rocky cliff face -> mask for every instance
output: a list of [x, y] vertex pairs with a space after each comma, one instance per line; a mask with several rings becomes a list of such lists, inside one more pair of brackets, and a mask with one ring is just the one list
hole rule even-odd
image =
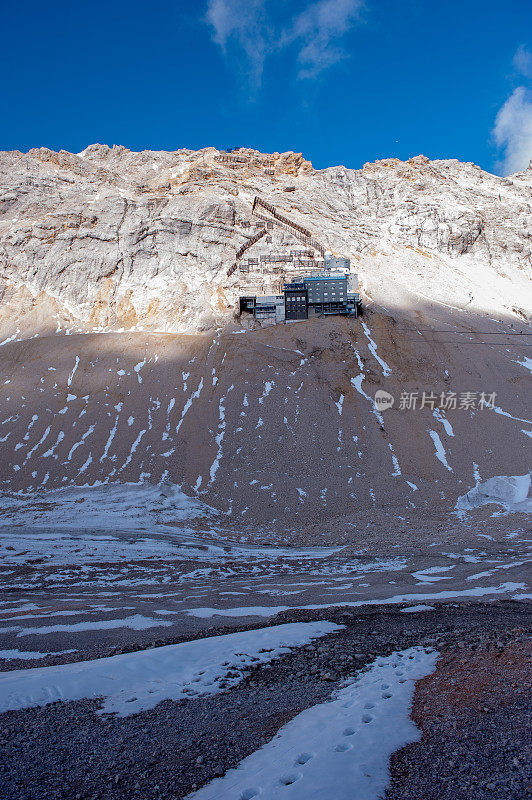
[[194, 333], [231, 321], [240, 278], [238, 271], [228, 280], [226, 273], [238, 250], [257, 229], [250, 210], [256, 194], [308, 229], [330, 250], [350, 257], [369, 300], [400, 306], [414, 306], [420, 297], [471, 310], [526, 318], [529, 314], [528, 279], [532, 261], [532, 169], [506, 179], [495, 177], [475, 166], [454, 161], [429, 161], [421, 155], [406, 162], [384, 160], [355, 171], [339, 167], [317, 171], [300, 155], [292, 153], [265, 155], [247, 149], [238, 152], [236, 161], [223, 161], [216, 150], [133, 153], [122, 147], [91, 146], [78, 155], [41, 149], [0, 154], [1, 193], [0, 198], [0, 332], [3, 338], [62, 330], [151, 330]]
[[[525, 475], [529, 471], [532, 421], [527, 407], [530, 379], [529, 337], [532, 206], [532, 169], [503, 180], [456, 161], [430, 162], [421, 156], [406, 162], [382, 161], [357, 171], [340, 167], [317, 171], [297, 153], [267, 156], [245, 149], [228, 160], [215, 150], [137, 153], [94, 145], [78, 155], [41, 150], [1, 154], [0, 266], [1, 270], [0, 337], [0, 490], [12, 498], [44, 497], [44, 505], [34, 504], [34, 519], [72, 485], [104, 488], [116, 483], [179, 484], [187, 495], [218, 509], [231, 524], [275, 525], [306, 532], [334, 519], [367, 529], [380, 516], [383, 526], [454, 508], [458, 498], [491, 476]], [[257, 194], [333, 251], [349, 257], [362, 282], [364, 317], [356, 320], [333, 318], [251, 331], [234, 319], [234, 299], [243, 288], [269, 281], [269, 274], [227, 272], [240, 248], [257, 232], [260, 221], [250, 212]], [[246, 253], [302, 245], [285, 229], [276, 228]], [[394, 406], [380, 413], [372, 400], [379, 389], [395, 396]], [[416, 395], [417, 407], [401, 407], [402, 395]], [[497, 396], [488, 409], [479, 402], [483, 392]], [[457, 404], [443, 407], [440, 399], [454, 393]]]

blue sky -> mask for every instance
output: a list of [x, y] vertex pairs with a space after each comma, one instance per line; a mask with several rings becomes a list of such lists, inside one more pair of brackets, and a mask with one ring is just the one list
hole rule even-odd
[[41, 146], [78, 152], [91, 143], [122, 144], [133, 150], [249, 146], [266, 152], [292, 150], [304, 153], [317, 168], [338, 164], [356, 168], [368, 161], [389, 157], [405, 158], [421, 153], [433, 158], [456, 158], [477, 163], [488, 171], [506, 173], [525, 167], [532, 156], [532, 2], [528, 0], [448, 0], [444, 3], [431, 0], [219, 0], [131, 2], [114, 1], [30, 3], [4, 5], [1, 60], [3, 78], [0, 123], [0, 149], [26, 149]]

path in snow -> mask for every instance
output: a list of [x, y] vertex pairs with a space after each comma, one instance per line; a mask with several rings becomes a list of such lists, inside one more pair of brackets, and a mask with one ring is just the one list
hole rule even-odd
[[403, 746], [420, 738], [420, 732], [409, 717], [415, 681], [430, 674], [435, 669], [437, 654], [416, 647], [376, 660], [369, 670], [340, 690], [332, 701], [320, 704], [303, 711], [280, 730], [273, 740], [241, 762], [239, 766], [189, 796], [187, 800], [260, 800], [275, 800], [289, 797], [293, 800], [308, 800], [315, 797], [321, 800], [376, 800], [383, 796], [389, 781], [389, 761], [391, 754]]

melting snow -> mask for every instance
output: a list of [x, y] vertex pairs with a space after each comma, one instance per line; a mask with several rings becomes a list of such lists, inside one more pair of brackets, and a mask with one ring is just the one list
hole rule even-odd
[[65, 437], [64, 432], [60, 431], [55, 442], [52, 447], [45, 452], [41, 457], [45, 458], [54, 456], [56, 459], [55, 450], [56, 448]]
[[110, 431], [108, 438], [105, 445], [103, 454], [100, 458], [100, 463], [104, 461], [107, 456], [110, 446], [114, 438], [118, 426], [119, 414], [117, 414], [115, 420], [114, 424]]
[[80, 360], [78, 356], [76, 356], [75, 364], [72, 371], [69, 376], [67, 382], [67, 386], [70, 387], [75, 373], [78, 367], [79, 363]]
[[[42, 635], [57, 632], [75, 633], [81, 631], [112, 629], [124, 627], [130, 628], [134, 630], [145, 630], [153, 627], [170, 626], [172, 623], [158, 619], [149, 618], [138, 614], [121, 619], [103, 620], [91, 622], [83, 622], [68, 624], [61, 624], [38, 627], [34, 627], [20, 628], [21, 627], [0, 628], [0, 632], [5, 632], [18, 631], [17, 637], [38, 634]], [[2, 677], [0, 673], [0, 697], [2, 692]]]
[[84, 526], [104, 530], [136, 529], [151, 526], [156, 522], [163, 524], [207, 514], [214, 513], [213, 509], [198, 500], [188, 498], [176, 484], [153, 485], [148, 483], [121, 483], [117, 482], [99, 486], [69, 487], [34, 493], [26, 493], [22, 499], [0, 494], [0, 505], [2, 509], [2, 526], [22, 522], [26, 525], [61, 528], [79, 528], [80, 512], [82, 508]]
[[391, 442], [389, 442], [388, 445], [392, 455], [392, 462], [395, 470], [391, 473], [393, 477], [397, 477], [402, 475], [402, 472], [399, 463], [392, 446]]
[[435, 409], [433, 412], [433, 416], [442, 424], [446, 432], [449, 436], [454, 437], [453, 429], [450, 423], [442, 413], [440, 409]]
[[409, 716], [416, 681], [434, 672], [438, 654], [415, 647], [376, 660], [367, 672], [355, 679], [335, 694], [332, 700], [306, 709], [284, 726], [272, 740], [242, 761], [236, 769], [229, 770], [224, 777], [215, 779], [195, 793], [188, 795], [187, 800], [248, 800], [259, 797], [263, 800], [274, 800], [285, 796], [297, 800], [320, 798], [324, 800], [373, 800], [383, 797], [390, 779], [389, 760], [392, 753], [411, 742], [419, 740], [421, 734]]
[[20, 332], [20, 329], [17, 328], [17, 332], [0, 342], [0, 346], [2, 346], [12, 341], [16, 340], [16, 338]]
[[270, 394], [272, 388], [273, 388], [274, 384], [273, 382], [267, 381], [264, 386], [264, 390], [262, 396], [258, 399], [259, 404], [262, 404], [264, 399]]
[[73, 445], [67, 457], [67, 461], [70, 461], [75, 450], [81, 446], [84, 442], [93, 432], [96, 426], [97, 425], [93, 424], [89, 428], [82, 436], [81, 440]]
[[384, 425], [384, 421], [382, 415], [378, 410], [372, 398], [366, 394], [362, 388], [362, 383], [365, 378], [365, 374], [360, 374], [354, 378], [351, 378], [351, 383], [361, 395], [369, 401], [371, 405], [371, 409], [381, 425]]
[[137, 374], [137, 377], [140, 385], [142, 383], [142, 379], [140, 375], [140, 371], [144, 365], [145, 365], [147, 360], [147, 356], [145, 356], [143, 361], [139, 362], [134, 366], [134, 370]]
[[[45, 705], [59, 700], [65, 701], [89, 697], [105, 697], [101, 713], [117, 713], [122, 716], [153, 708], [163, 700], [218, 693], [222, 690], [221, 681], [232, 687], [242, 680], [244, 670], [255, 664], [266, 663], [290, 651], [290, 648], [304, 645], [324, 635], [341, 630], [344, 626], [325, 621], [304, 623], [293, 623], [212, 637], [89, 661], [50, 667], [12, 671], [0, 674], [0, 712]], [[161, 626], [171, 623], [156, 621]]]
[[517, 361], [515, 362], [531, 372], [532, 372], [532, 358], [528, 357], [524, 357], [522, 361]]
[[22, 651], [15, 649], [9, 650], [0, 650], [0, 659], [11, 660], [19, 659], [22, 660], [35, 660], [44, 658], [49, 655], [61, 655], [69, 653], [77, 652], [77, 650], [68, 650], [52, 652], [45, 652], [43, 653], [35, 651]]
[[513, 416], [507, 412], [503, 411], [500, 407], [497, 406], [492, 409], [494, 413], [504, 416], [511, 419], [515, 421], [523, 422], [523, 423], [532, 425], [532, 421], [530, 420], [519, 418]]
[[368, 348], [380, 365], [382, 369], [383, 376], [386, 377], [390, 375], [392, 371], [385, 361], [380, 358], [377, 353], [377, 345], [371, 337], [369, 327], [362, 321], [362, 327], [367, 338], [369, 342]]
[[515, 512], [520, 511], [527, 513], [532, 512], [532, 498], [531, 494], [532, 472], [523, 475], [511, 476], [495, 476], [478, 485], [459, 498], [456, 504], [456, 508], [460, 513], [476, 507], [492, 503], [503, 506], [506, 510]]
[[192, 405], [194, 399], [198, 399], [201, 393], [203, 386], [203, 377], [202, 377], [198, 386], [197, 390], [190, 396], [185, 405], [182, 412], [180, 421], [176, 427], [176, 434], [179, 433], [180, 428], [183, 422], [185, 416]]
[[526, 590], [527, 586], [523, 583], [507, 582], [498, 586], [476, 587], [471, 589], [449, 590], [431, 594], [410, 593], [379, 599], [368, 599], [353, 601], [340, 600], [336, 602], [332, 601], [328, 603], [285, 606], [258, 606], [226, 608], [196, 608], [190, 609], [185, 613], [200, 618], [209, 618], [216, 616], [236, 617], [255, 616], [268, 617], [284, 611], [300, 609], [319, 610], [334, 607], [355, 607], [392, 604], [396, 604], [410, 601], [423, 600], [451, 599], [462, 597], [475, 597], [496, 594], [502, 594], [518, 590]]
[[448, 471], [452, 472], [452, 469], [449, 465], [446, 458], [446, 452], [443, 446], [439, 436], [434, 430], [428, 429], [429, 434], [433, 440], [436, 450], [435, 454], [437, 459], [443, 464]]
[[41, 438], [33, 448], [29, 450], [23, 463], [24, 466], [38, 448], [47, 438], [51, 430], [51, 426], [47, 426], [46, 430]]
[[[225, 397], [222, 397], [219, 402], [219, 419], [218, 432], [215, 438], [217, 446], [217, 454], [210, 468], [210, 479], [209, 483], [212, 483], [215, 479], [220, 464], [220, 460], [222, 456], [222, 443], [224, 438], [226, 426], [225, 417]], [[231, 391], [232, 385], [228, 391]]]

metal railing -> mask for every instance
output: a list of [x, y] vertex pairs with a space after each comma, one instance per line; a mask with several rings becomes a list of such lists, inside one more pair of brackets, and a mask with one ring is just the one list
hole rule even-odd
[[301, 225], [289, 219], [282, 214], [271, 204], [257, 196], [254, 199], [252, 211], [254, 215], [267, 222], [271, 220], [257, 211], [257, 207], [261, 207], [271, 214], [276, 222], [282, 226], [289, 229], [299, 240], [304, 242], [320, 252], [324, 256], [326, 251], [322, 244], [313, 238], [311, 232]]
[[235, 256], [235, 261], [232, 265], [227, 272], [227, 277], [230, 277], [236, 270], [238, 266], [238, 261], [246, 251], [250, 247], [262, 238], [266, 233], [266, 229], [264, 228], [258, 232], [240, 247]]

